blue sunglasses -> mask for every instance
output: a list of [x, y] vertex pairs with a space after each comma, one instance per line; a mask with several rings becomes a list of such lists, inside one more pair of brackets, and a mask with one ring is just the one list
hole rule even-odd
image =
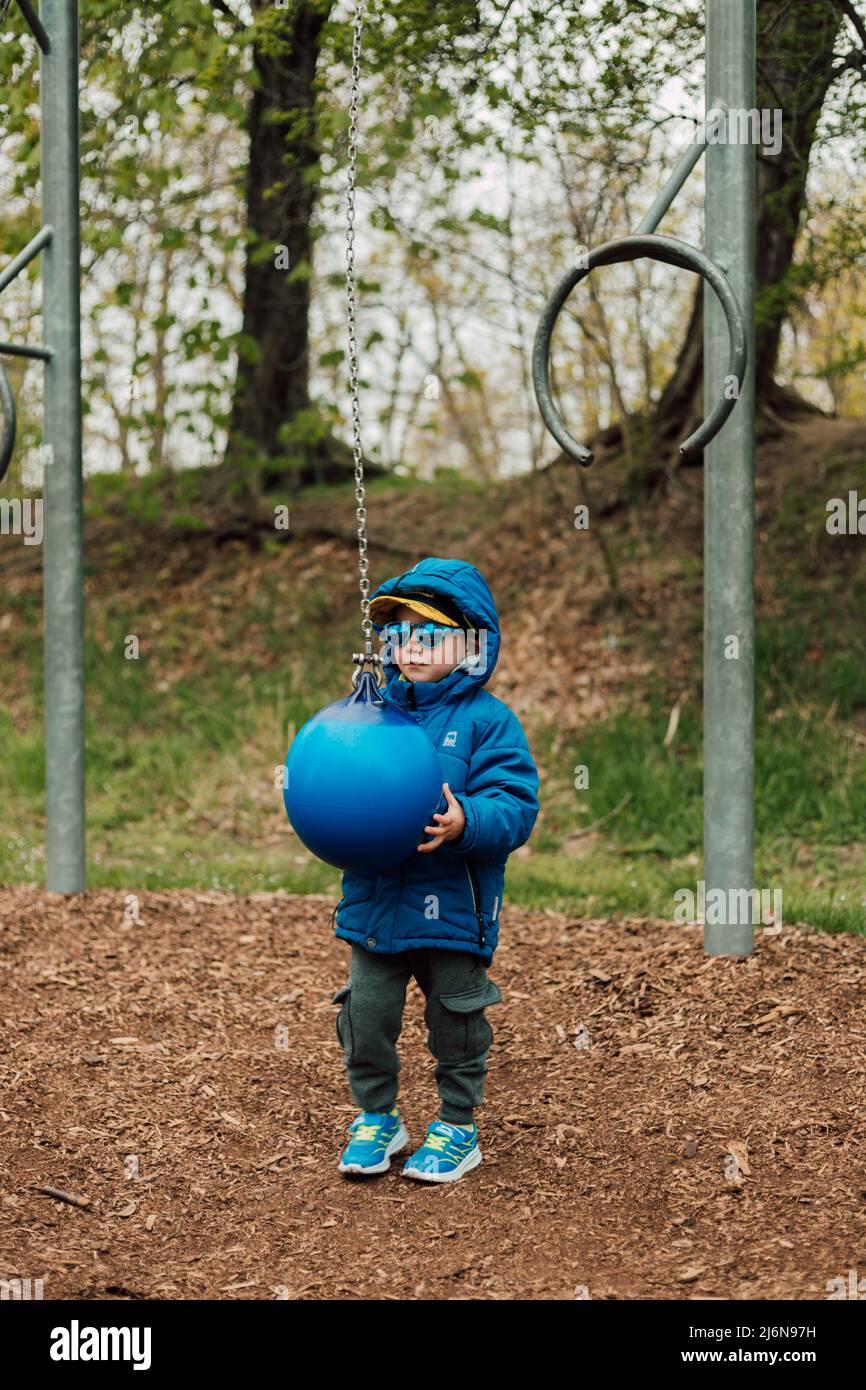
[[423, 646], [438, 647], [448, 634], [457, 634], [459, 629], [430, 621], [414, 623], [405, 621], [388, 623], [382, 627], [380, 635], [382, 639], [398, 647], [406, 646], [415, 637]]

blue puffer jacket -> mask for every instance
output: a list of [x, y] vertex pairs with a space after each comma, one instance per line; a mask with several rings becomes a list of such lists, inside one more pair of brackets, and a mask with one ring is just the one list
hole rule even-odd
[[[495, 600], [478, 569], [472, 563], [428, 557], [406, 573], [382, 583], [371, 597], [419, 592], [451, 599], [478, 628], [486, 630], [486, 651], [482, 634], [473, 668], [473, 647], [468, 645], [468, 659], [437, 683], [403, 682], [396, 664], [385, 664], [383, 694], [420, 722], [438, 750], [444, 781], [462, 805], [467, 821], [462, 837], [426, 854], [416, 851], [392, 871], [375, 877], [347, 870], [342, 881], [343, 894], [336, 911], [336, 935], [376, 953], [394, 953], [426, 946], [465, 951], [489, 964], [497, 945], [507, 856], [529, 838], [538, 813], [538, 773], [519, 719], [503, 702], [484, 689], [498, 659], [500, 636]], [[418, 844], [430, 838], [421, 834]]]

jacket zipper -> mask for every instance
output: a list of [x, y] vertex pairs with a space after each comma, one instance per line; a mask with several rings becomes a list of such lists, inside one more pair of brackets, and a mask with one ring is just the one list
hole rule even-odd
[[[479, 904], [479, 899], [473, 874], [468, 861], [464, 860], [469, 880], [475, 914], [477, 919], [479, 930], [479, 944], [483, 947], [485, 943], [484, 938], [484, 923]], [[410, 708], [417, 712], [417, 707], [414, 684], [410, 683], [407, 692], [407, 702]]]
[[484, 947], [484, 926], [483, 917], [480, 910], [475, 880], [470, 866], [468, 860], [464, 860], [468, 875], [474, 908], [479, 928], [479, 944]]

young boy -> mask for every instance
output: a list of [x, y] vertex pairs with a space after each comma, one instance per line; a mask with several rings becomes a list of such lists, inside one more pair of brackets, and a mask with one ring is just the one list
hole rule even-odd
[[538, 813], [538, 774], [518, 717], [484, 687], [497, 662], [500, 640], [497, 611], [491, 592], [477, 568], [469, 563], [432, 557], [380, 585], [371, 598], [369, 615], [383, 640], [384, 695], [424, 726], [441, 759], [446, 807], [423, 832], [431, 837], [392, 871], [375, 877], [347, 870], [336, 912], [336, 935], [352, 943], [349, 980], [332, 998], [343, 1005], [335, 1022], [353, 1099], [363, 1109], [349, 1127], [350, 1140], [337, 1167], [346, 1174], [376, 1174], [389, 1169], [391, 1155], [405, 1148], [409, 1138], [396, 1105], [400, 1064], [396, 1050], [409, 978], [414, 976], [426, 997], [425, 1017], [440, 1101], [440, 1116], [429, 1124], [424, 1144], [405, 1162], [402, 1175], [432, 1182], [455, 1181], [482, 1161], [473, 1113], [480, 1106], [493, 1032], [483, 1010], [503, 997], [486, 972], [498, 943], [498, 922], [507, 856], [529, 838]]

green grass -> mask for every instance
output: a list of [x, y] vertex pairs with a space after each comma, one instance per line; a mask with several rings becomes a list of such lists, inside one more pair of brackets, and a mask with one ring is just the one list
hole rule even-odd
[[[89, 885], [122, 888], [211, 888], [339, 893], [339, 873], [311, 858], [290, 834], [275, 781], [292, 728], [339, 691], [291, 691], [285, 679], [234, 672], [216, 662], [209, 672], [162, 689], [158, 666], [120, 656], [121, 622], [113, 644], [87, 644]], [[552, 724], [531, 730], [533, 752], [545, 771], [543, 810], [528, 853], [515, 856], [508, 866], [509, 901], [587, 915], [650, 915], [673, 918], [675, 893], [701, 878], [702, 801], [700, 715], [694, 701], [685, 705], [673, 749], [662, 747], [669, 712], [653, 694], [648, 707], [589, 727], [575, 741], [563, 741]], [[756, 883], [765, 888], [783, 887], [783, 920], [802, 920], [829, 930], [866, 931], [866, 855], [857, 851], [866, 817], [866, 763], [858, 743], [843, 739], [822, 713], [783, 706], [780, 719], [759, 723], [756, 750]], [[0, 795], [14, 829], [0, 844], [0, 882], [41, 880], [44, 770], [41, 727], [13, 728], [8, 715], [0, 711], [0, 740], [9, 753], [0, 767]], [[795, 631], [768, 632], [760, 666], [797, 678]], [[825, 665], [823, 679], [854, 709], [862, 696], [860, 674], [843, 653]], [[192, 638], [165, 613], [172, 646]], [[589, 788], [577, 790], [572, 783], [578, 763], [589, 768]], [[239, 613], [225, 635], [230, 646], [250, 617]], [[269, 599], [258, 595], [258, 622], [272, 621]], [[311, 616], [320, 610], [323, 596], [312, 591], [303, 600]], [[39, 651], [31, 646], [33, 684], [38, 687]]]
[[[208, 617], [156, 573], [130, 591], [104, 592], [89, 607], [87, 650], [87, 773], [89, 885], [96, 887], [271, 889], [339, 894], [340, 874], [307, 854], [289, 831], [275, 779], [293, 731], [318, 708], [346, 691], [356, 631], [356, 614], [334, 625], [332, 597], [323, 581], [293, 585], [289, 599], [280, 563], [263, 567], [261, 581], [241, 592], [229, 565], [245, 561], [231, 556], [208, 589]], [[756, 884], [783, 890], [783, 917], [831, 930], [866, 931], [866, 756], [866, 633], [856, 617], [866, 606], [863, 578], [855, 571], [830, 576], [817, 593], [811, 577], [784, 576], [785, 618], [758, 617], [756, 656]], [[671, 708], [661, 675], [641, 682], [628, 708], [566, 737], [551, 716], [524, 721], [543, 776], [541, 815], [528, 848], [509, 861], [506, 898], [513, 903], [588, 915], [652, 915], [673, 920], [674, 894], [702, 878], [701, 692], [698, 645], [694, 680], [671, 750], [662, 746]], [[0, 700], [0, 793], [5, 831], [0, 838], [0, 882], [42, 881], [44, 866], [41, 599], [31, 591], [4, 596], [3, 612], [12, 616], [2, 655], [19, 680], [15, 719]], [[141, 541], [131, 520], [188, 525], [208, 480], [196, 470], [172, 478], [171, 509], [165, 508], [166, 478], [127, 480], [104, 474], [88, 483], [88, 512], [119, 517], [88, 565], [121, 575]], [[416, 491], [447, 504], [459, 517], [462, 499], [488, 489], [443, 472], [426, 485], [411, 479], [375, 479], [370, 491]], [[772, 529], [788, 544], [815, 526], [812, 511], [798, 497], [782, 506]], [[621, 648], [658, 651], [650, 629], [618, 632]], [[141, 626], [141, 659], [124, 660], [124, 639]], [[588, 768], [589, 786], [574, 787], [576, 767]]]

